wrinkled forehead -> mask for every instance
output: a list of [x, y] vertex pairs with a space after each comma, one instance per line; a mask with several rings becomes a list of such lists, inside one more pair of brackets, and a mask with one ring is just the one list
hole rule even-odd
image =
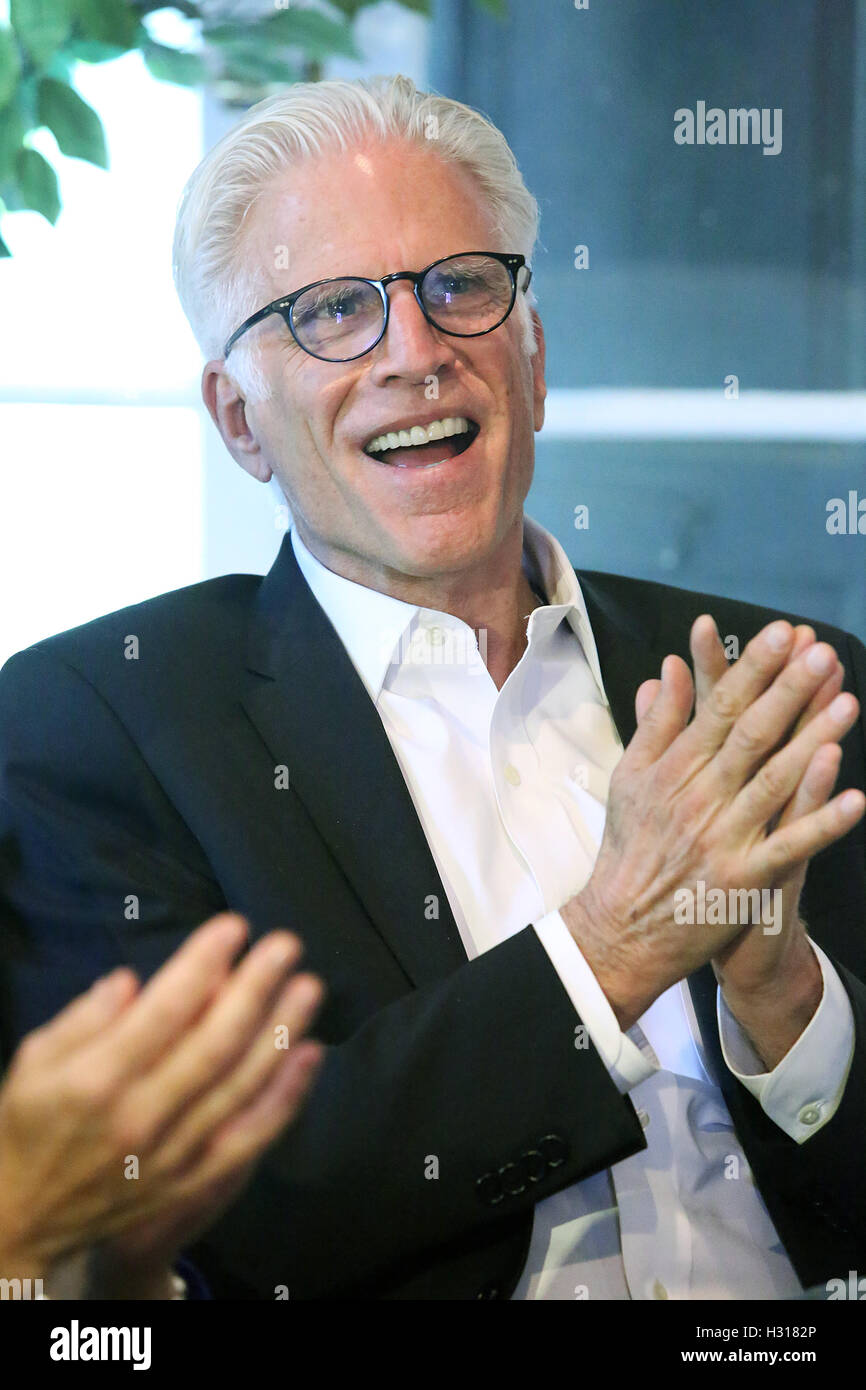
[[469, 170], [420, 144], [392, 140], [366, 143], [346, 151], [331, 151], [289, 166], [269, 181], [257, 196], [244, 218], [238, 257], [241, 274], [254, 280], [271, 298], [319, 279], [354, 274], [376, 278], [396, 270], [417, 269], [455, 251], [511, 249], [496, 245], [493, 221], [479, 184]]

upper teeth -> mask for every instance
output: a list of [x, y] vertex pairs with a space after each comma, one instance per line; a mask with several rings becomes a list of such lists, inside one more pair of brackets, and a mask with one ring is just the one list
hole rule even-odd
[[465, 417], [445, 417], [426, 426], [415, 425], [397, 432], [389, 432], [376, 437], [365, 446], [367, 452], [383, 452], [390, 449], [419, 445], [468, 431], [470, 427], [469, 422]]

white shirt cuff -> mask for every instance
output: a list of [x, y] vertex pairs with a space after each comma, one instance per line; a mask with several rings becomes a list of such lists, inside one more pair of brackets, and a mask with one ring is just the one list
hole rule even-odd
[[760, 1103], [765, 1113], [787, 1134], [798, 1143], [803, 1143], [820, 1130], [832, 1117], [841, 1101], [854, 1053], [855, 1029], [850, 1000], [834, 966], [818, 945], [809, 940], [821, 967], [824, 988], [822, 998], [811, 1020], [795, 1043], [772, 1071], [763, 1071], [764, 1064], [727, 1005], [720, 989], [717, 996], [717, 1011], [722, 1052], [727, 1067]]
[[575, 1048], [585, 1047], [592, 1042], [620, 1092], [625, 1093], [651, 1075], [657, 1068], [657, 1063], [647, 1043], [644, 1050], [620, 1029], [617, 1019], [602, 989], [558, 910], [548, 913], [533, 926], [579, 1017], [585, 1030], [575, 1032]]

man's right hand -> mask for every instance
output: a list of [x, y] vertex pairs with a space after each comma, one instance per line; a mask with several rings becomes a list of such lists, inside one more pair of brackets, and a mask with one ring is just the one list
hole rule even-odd
[[121, 1249], [147, 1271], [166, 1269], [182, 1244], [215, 1219], [214, 1193], [230, 1194], [260, 1155], [299, 1111], [323, 1057], [321, 1045], [302, 1040], [321, 1002], [322, 985], [314, 975], [290, 975], [303, 952], [299, 938], [280, 930], [260, 939], [234, 971], [231, 967], [248, 934], [245, 920], [225, 912], [201, 926], [142, 989], [134, 973], [123, 967], [101, 980], [50, 1021], [25, 1037], [14, 1055], [0, 1093], [0, 1276], [22, 1278], [47, 1275], [60, 1260], [94, 1247]]
[[612, 776], [605, 831], [594, 870], [585, 888], [562, 908], [562, 915], [624, 1028], [628, 1028], [663, 991], [717, 955], [748, 926], [738, 922], [721, 925], [675, 923], [674, 893], [684, 887], [695, 891], [698, 881], [721, 891], [769, 888], [780, 876], [848, 832], [863, 814], [863, 797], [857, 793], [844, 793], [779, 830], [768, 829], [793, 795], [818, 749], [841, 738], [855, 722], [860, 709], [854, 696], [843, 696], [841, 713], [829, 706], [802, 721], [827, 677], [827, 670], [812, 670], [815, 652], [833, 653], [825, 644], [811, 644], [791, 661], [795, 632], [787, 622], [773, 623], [749, 643], [738, 662], [717, 679], [688, 724], [695, 693], [691, 673], [682, 659], [669, 655], [662, 667], [662, 682]]

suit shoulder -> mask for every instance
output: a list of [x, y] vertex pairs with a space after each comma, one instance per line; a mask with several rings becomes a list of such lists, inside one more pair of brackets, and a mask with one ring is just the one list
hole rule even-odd
[[770, 622], [783, 618], [794, 625], [806, 623], [814, 628], [819, 639], [835, 644], [852, 639], [852, 634], [813, 615], [807, 616], [731, 597], [683, 588], [656, 581], [598, 571], [577, 570], [577, 577], [582, 586], [587, 586], [599, 601], [615, 605], [628, 613], [636, 625], [651, 622], [659, 637], [679, 632], [685, 619], [692, 621], [703, 612], [709, 612], [719, 624], [722, 638], [728, 631], [748, 640]]
[[75, 665], [79, 656], [102, 651], [108, 645], [114, 646], [119, 634], [122, 638], [143, 636], [171, 638], [171, 646], [177, 646], [179, 631], [186, 635], [199, 634], [199, 640], [221, 632], [223, 640], [233, 626], [245, 627], [264, 576], [259, 574], [224, 574], [214, 580], [204, 580], [127, 606], [34, 642], [24, 652], [40, 652]]
[[9, 677], [8, 668], [20, 658], [40, 654], [80, 670], [90, 669], [108, 653], [115, 654], [119, 645], [133, 638], [169, 652], [200, 650], [215, 646], [226, 650], [243, 637], [263, 576], [238, 574], [217, 577], [180, 588], [116, 610], [38, 641], [9, 658], [3, 673]]

